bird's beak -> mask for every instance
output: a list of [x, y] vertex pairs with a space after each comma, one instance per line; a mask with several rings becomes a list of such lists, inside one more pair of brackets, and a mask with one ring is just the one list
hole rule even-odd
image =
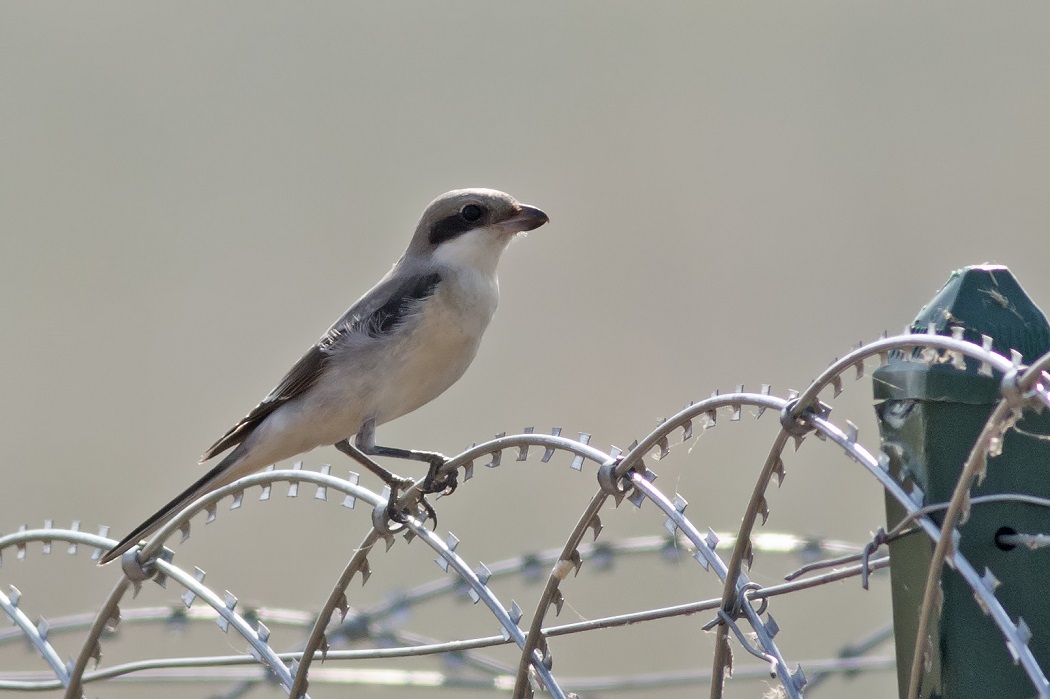
[[513, 216], [503, 221], [501, 225], [508, 231], [521, 232], [525, 232], [533, 230], [545, 224], [549, 221], [549, 217], [541, 210], [535, 207], [525, 205], [521, 205], [520, 210]]

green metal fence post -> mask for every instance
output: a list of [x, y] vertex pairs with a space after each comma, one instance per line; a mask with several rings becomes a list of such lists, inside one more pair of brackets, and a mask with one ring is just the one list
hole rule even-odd
[[[899, 355], [873, 373], [874, 393], [883, 449], [890, 458], [890, 471], [899, 481], [917, 485], [925, 495], [924, 504], [949, 501], [969, 452], [999, 397], [1000, 378], [979, 375], [980, 362], [968, 360], [964, 371], [949, 364], [929, 364]], [[929, 633], [933, 653], [923, 675], [919, 696], [976, 699], [1034, 696], [1034, 689], [1023, 671], [1015, 665], [997, 628], [979, 607], [970, 589], [947, 565], [941, 575], [943, 606]], [[1013, 502], [974, 505], [969, 518], [960, 527], [959, 549], [979, 572], [986, 567], [1002, 582], [995, 594], [1014, 620], [1021, 615], [1032, 630], [1031, 649], [1045, 671], [1050, 671], [1050, 601], [1045, 597], [1050, 580], [1050, 551], [997, 544], [997, 535], [1005, 532], [1050, 533], [1050, 511]], [[1007, 267], [975, 265], [954, 273], [913, 322], [912, 332], [925, 332], [931, 324], [938, 334], [950, 335], [952, 326], [962, 326], [965, 339], [980, 344], [982, 334], [993, 338], [993, 350], [1009, 357], [1011, 348], [1021, 352], [1027, 364], [1050, 349], [1050, 326], [1041, 310], [1029, 299]], [[1030, 412], [1005, 436], [1003, 454], [989, 461], [987, 478], [971, 494], [1023, 493], [1050, 498], [1050, 410], [1039, 415]], [[891, 580], [900, 697], [907, 693], [918, 616], [933, 545], [918, 533], [890, 544]], [[887, 523], [891, 527], [902, 520], [903, 509], [887, 496]]]

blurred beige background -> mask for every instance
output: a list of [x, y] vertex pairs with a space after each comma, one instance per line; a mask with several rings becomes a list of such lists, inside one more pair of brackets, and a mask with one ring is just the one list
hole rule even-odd
[[[444, 190], [467, 186], [497, 187], [548, 211], [552, 223], [510, 248], [501, 267], [502, 305], [469, 374], [438, 401], [379, 431], [383, 443], [454, 452], [498, 432], [555, 426], [592, 432], [596, 446], [625, 445], [688, 402], [737, 385], [799, 388], [859, 340], [902, 328], [956, 267], [991, 260], [1009, 265], [1038, 304], [1050, 304], [1046, 266], [1050, 212], [1050, 7], [1045, 3], [602, 3], [4, 3], [0, 8], [0, 291], [2, 298], [0, 532], [51, 519], [124, 532], [200, 474], [198, 454], [263, 396], [310, 343], [399, 256], [425, 203]], [[221, 516], [180, 548], [176, 562], [209, 570], [209, 583], [255, 604], [315, 609], [367, 526], [367, 514], [301, 499], [259, 505], [251, 493], [242, 512]], [[441, 529], [455, 531], [471, 564], [560, 545], [596, 487], [591, 473], [574, 474], [561, 465], [517, 464], [482, 474], [440, 505]], [[882, 495], [870, 478], [821, 443], [808, 444], [790, 459], [767, 529], [861, 541], [882, 522]], [[698, 526], [735, 530], [776, 422], [768, 419], [715, 429], [655, 469], [666, 492], [681, 491]], [[699, 616], [555, 643], [556, 670], [566, 676], [709, 666], [710, 644]], [[882, 578], [866, 594], [855, 581], [774, 604], [789, 661], [826, 657], [888, 619], [888, 588]], [[676, 563], [626, 561], [610, 574], [584, 574], [567, 584], [565, 621], [712, 596], [715, 588], [688, 557]], [[23, 562], [6, 552], [0, 583], [20, 586], [32, 617], [91, 610], [117, 579], [117, 570], [95, 568], [87, 556], [43, 558], [33, 550]], [[105, 648], [105, 663], [162, 654], [243, 652], [243, 645], [211, 628], [185, 636], [132, 627]], [[442, 575], [420, 545], [374, 556], [370, 585], [352, 588], [352, 605]], [[477, 607], [438, 604], [410, 619], [409, 628], [440, 638], [495, 634], [495, 622]], [[870, 449], [877, 447], [868, 379], [847, 388], [832, 417], [857, 422]], [[605, 516], [608, 537], [662, 532], [656, 510], [626, 507]], [[895, 677], [885, 672], [828, 684], [818, 696], [884, 697], [894, 694]], [[506, 581], [496, 592], [530, 610], [539, 587]], [[5, 668], [43, 669], [22, 647], [0, 649]], [[798, 562], [774, 557], [754, 577], [769, 585]], [[306, 455], [309, 469], [327, 461], [343, 474], [350, 464], [332, 449]], [[94, 685], [91, 696], [141, 696], [143, 685]], [[174, 604], [179, 591], [147, 586], [137, 603]], [[206, 696], [217, 687], [163, 687], [159, 696]], [[759, 696], [767, 683], [732, 683], [730, 696]], [[422, 696], [430, 692], [383, 689], [367, 696]], [[344, 696], [348, 690], [317, 686], [314, 696]], [[57, 643], [64, 656], [77, 650], [71, 636]], [[706, 696], [705, 686], [663, 696]], [[299, 635], [287, 631], [277, 643], [292, 647]]]

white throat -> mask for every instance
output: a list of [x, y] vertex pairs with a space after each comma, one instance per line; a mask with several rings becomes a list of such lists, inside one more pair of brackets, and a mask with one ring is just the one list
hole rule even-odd
[[433, 254], [434, 261], [443, 266], [467, 268], [486, 276], [494, 276], [500, 256], [514, 236], [501, 231], [488, 228], [479, 228], [471, 230], [441, 244], [436, 247]]

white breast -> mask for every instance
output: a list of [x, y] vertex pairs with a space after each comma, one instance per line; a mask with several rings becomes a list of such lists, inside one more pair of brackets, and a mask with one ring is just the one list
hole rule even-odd
[[419, 319], [413, 323], [407, 335], [391, 344], [381, 363], [387, 379], [377, 386], [374, 396], [374, 414], [377, 424], [392, 420], [416, 409], [440, 395], [460, 378], [472, 362], [498, 302], [498, 284], [496, 277], [461, 271], [444, 274], [434, 296], [427, 301]]

